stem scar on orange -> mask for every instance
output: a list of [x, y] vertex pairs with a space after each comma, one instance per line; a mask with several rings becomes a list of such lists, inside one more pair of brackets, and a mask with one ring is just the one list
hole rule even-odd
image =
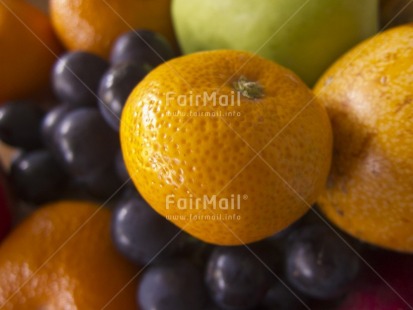
[[247, 52], [222, 50], [192, 54], [174, 59], [156, 68], [134, 89], [127, 101], [121, 120], [121, 145], [127, 168], [138, 190], [155, 210], [192, 235], [207, 242], [224, 245], [234, 245], [257, 241], [280, 231], [303, 215], [315, 200], [325, 184], [330, 165], [332, 146], [332, 134], [327, 113], [311, 91], [294, 73], [272, 62]]

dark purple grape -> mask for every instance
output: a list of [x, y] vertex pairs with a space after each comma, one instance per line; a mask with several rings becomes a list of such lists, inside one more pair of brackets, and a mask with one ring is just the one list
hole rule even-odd
[[117, 174], [115, 170], [115, 163], [112, 163], [104, 169], [95, 174], [93, 174], [82, 179], [78, 181], [84, 185], [87, 191], [92, 195], [97, 198], [101, 199], [105, 199], [113, 198], [119, 195], [118, 191], [119, 192], [124, 182], [121, 181]]
[[108, 63], [100, 57], [94, 54], [82, 51], [77, 51], [73, 52], [69, 52], [60, 57], [57, 62], [56, 62], [52, 71], [52, 83], [55, 93], [60, 100], [75, 105], [95, 105], [97, 98], [97, 92], [100, 80], [103, 75], [108, 68]]
[[285, 243], [289, 243], [289, 238], [294, 232], [298, 230], [302, 227], [309, 224], [319, 224], [324, 225], [322, 220], [326, 221], [325, 220], [320, 213], [320, 212], [315, 204], [310, 211], [309, 211], [289, 226], [280, 231], [273, 235], [267, 238], [269, 240], [273, 243], [277, 244], [281, 247], [283, 247]]
[[218, 247], [213, 250], [208, 262], [206, 274], [206, 283], [210, 292], [210, 295], [217, 305], [224, 309], [238, 310], [239, 309], [250, 309], [259, 305], [270, 287], [271, 280], [274, 276], [263, 263], [264, 261], [271, 270], [273, 257], [272, 249], [269, 243], [264, 242], [254, 244], [250, 244], [249, 247], [253, 253], [244, 246]]
[[100, 110], [104, 118], [112, 128], [118, 131], [120, 120], [122, 110], [129, 95], [134, 88], [142, 79], [147, 73], [141, 66], [135, 63], [128, 62], [116, 65], [110, 68], [104, 75], [101, 80], [98, 92], [100, 100], [98, 101]]
[[78, 178], [85, 178], [96, 174], [105, 169], [112, 163], [119, 148], [119, 140], [117, 134], [107, 125], [98, 109], [82, 107], [67, 114], [55, 127], [55, 133], [53, 136], [53, 149], [57, 157], [64, 165], [72, 176]]
[[118, 38], [113, 45], [110, 57], [111, 64], [116, 64], [124, 62], [134, 62], [141, 66], [146, 65], [152, 68], [174, 57], [175, 55], [173, 50], [165, 38], [161, 35], [152, 31], [143, 29], [141, 30], [135, 30], [125, 33]]
[[201, 310], [206, 307], [207, 299], [207, 294], [202, 279], [202, 274], [199, 269], [194, 266], [190, 261], [183, 259], [171, 259], [158, 262], [148, 267], [142, 276], [137, 291], [137, 302], [141, 310]]
[[112, 239], [117, 249], [126, 257], [130, 260], [138, 264], [143, 265], [150, 263], [151, 260], [158, 259], [169, 256], [179, 251], [185, 247], [189, 236], [156, 212], [144, 201], [134, 189], [128, 189], [123, 198], [121, 198], [114, 210], [112, 217]]
[[0, 140], [11, 146], [28, 150], [39, 148], [42, 146], [40, 130], [40, 126], [44, 113], [40, 107], [31, 102], [16, 101], [14, 102], [8, 102], [0, 107]]
[[57, 125], [67, 114], [76, 108], [69, 104], [60, 104], [48, 111], [42, 121], [41, 126], [41, 133], [44, 144], [48, 146], [52, 143], [54, 134], [56, 130]]
[[17, 156], [12, 162], [10, 170], [10, 178], [12, 186], [18, 196], [24, 200], [35, 203], [42, 203], [53, 200], [57, 197], [68, 180], [68, 176], [58, 162], [54, 158], [50, 152], [45, 150], [35, 150]]
[[358, 274], [360, 265], [359, 259], [351, 249], [327, 226], [315, 225], [309, 225], [301, 228], [292, 235], [286, 247], [286, 275], [291, 285], [304, 294], [310, 297], [320, 299], [330, 299], [335, 298], [345, 293]]
[[116, 156], [115, 161], [115, 168], [117, 175], [123, 183], [129, 181], [130, 179], [130, 177], [125, 164], [121, 150], [119, 150]]
[[288, 310], [292, 309], [299, 310], [303, 310], [308, 309], [309, 305], [309, 301], [302, 296], [300, 292], [295, 291], [287, 281], [283, 279], [279, 280], [274, 278], [272, 284], [265, 297], [259, 309], [266, 310]]

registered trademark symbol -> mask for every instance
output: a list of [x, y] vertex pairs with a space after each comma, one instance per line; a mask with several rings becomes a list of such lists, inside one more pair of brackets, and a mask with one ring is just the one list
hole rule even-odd
[[243, 200], [247, 200], [248, 199], [248, 195], [246, 194], [243, 195]]

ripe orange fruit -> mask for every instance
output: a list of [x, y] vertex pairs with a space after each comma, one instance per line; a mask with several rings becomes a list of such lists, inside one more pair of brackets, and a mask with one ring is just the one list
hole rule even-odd
[[121, 1], [117, 0], [79, 0], [75, 1], [71, 0], [50, 0], [50, 10], [53, 24], [58, 35], [66, 47], [71, 50], [84, 50], [95, 53], [103, 57], [107, 57], [109, 53], [113, 41], [121, 34], [132, 29], [144, 28], [158, 32], [165, 36], [172, 43], [174, 43], [174, 35], [170, 13], [170, 4], [171, 0], [125, 0]]
[[[101, 309], [106, 305], [106, 309], [135, 309], [135, 282], [122, 289], [137, 272], [137, 268], [126, 261], [117, 253], [111, 243], [110, 234], [110, 212], [106, 209], [99, 210], [97, 205], [87, 202], [64, 201], [42, 207], [16, 228], [0, 246], [0, 309]], [[112, 302], [107, 304], [113, 298]]]
[[60, 46], [54, 34], [48, 17], [37, 8], [21, 0], [4, 0], [0, 2], [0, 43], [1, 49], [0, 66], [1, 70], [0, 79], [0, 102], [24, 97], [39, 89], [47, 84], [49, 80], [49, 72], [56, 58], [56, 54], [60, 52]]
[[392, 29], [366, 41], [345, 55], [328, 70], [317, 84], [315, 91], [325, 103], [332, 122], [334, 141], [334, 155], [331, 175], [327, 187], [320, 200], [321, 208], [333, 222], [354, 236], [380, 246], [401, 251], [413, 252], [413, 132], [413, 24]]
[[191, 234], [207, 242], [226, 245], [233, 245], [256, 241], [283, 229], [305, 213], [323, 188], [329, 169], [332, 145], [330, 124], [325, 110], [306, 86], [294, 73], [272, 62], [247, 52], [221, 50], [193, 54], [172, 60], [154, 69], [133, 91], [127, 101], [121, 120], [121, 145], [127, 168], [138, 190], [154, 209]]

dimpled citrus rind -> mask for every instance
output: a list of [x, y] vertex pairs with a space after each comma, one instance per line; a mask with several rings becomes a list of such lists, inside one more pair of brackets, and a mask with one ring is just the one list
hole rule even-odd
[[413, 252], [413, 181], [412, 177], [413, 171], [413, 92], [411, 86], [413, 82], [413, 25], [411, 24], [389, 30], [366, 41], [349, 52], [328, 70], [317, 84], [315, 91], [324, 101], [332, 123], [335, 144], [332, 171], [327, 189], [320, 199], [321, 208], [330, 220], [347, 232], [360, 239], [385, 248], [406, 252]]
[[[257, 241], [285, 228], [304, 214], [315, 200], [325, 184], [331, 159], [331, 129], [326, 112], [310, 90], [290, 71], [274, 63], [246, 52], [224, 50], [192, 54], [172, 60], [156, 68], [136, 87], [128, 99], [122, 115], [121, 128], [121, 143], [126, 165], [133, 181], [141, 194], [155, 210], [189, 233], [200, 239], [214, 244], [235, 245]], [[209, 99], [197, 106], [182, 103], [177, 95], [210, 94], [216, 92], [217, 96], [231, 97], [234, 92], [233, 83], [241, 77], [257, 82], [262, 86], [264, 96], [256, 100], [240, 96], [240, 105], [222, 106]], [[198, 207], [191, 207], [188, 202], [206, 198], [216, 197], [216, 201], [234, 201], [229, 208], [202, 204]], [[221, 117], [205, 116], [207, 112], [221, 113]], [[186, 205], [178, 204], [184, 200]]]

